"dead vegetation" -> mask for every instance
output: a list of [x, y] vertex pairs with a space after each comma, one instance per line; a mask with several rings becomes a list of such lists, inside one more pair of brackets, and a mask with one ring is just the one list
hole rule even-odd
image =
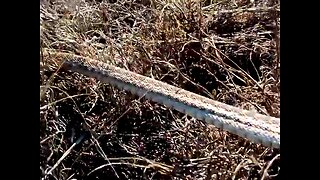
[[[65, 51], [101, 60], [168, 83], [222, 102], [247, 109], [255, 109], [261, 113], [279, 117], [280, 113], [280, 79], [279, 38], [280, 17], [279, 2], [271, 0], [234, 0], [230, 1], [220, 0], [194, 1], [126, 0], [95, 1], [85, 0], [41, 0], [40, 10], [41, 47]], [[45, 179], [213, 179], [280, 179], [280, 151], [266, 148], [215, 128], [163, 106], [118, 90], [113, 87], [75, 73], [65, 72], [43, 67], [40, 71], [40, 87], [42, 93], [40, 99], [40, 178]]]

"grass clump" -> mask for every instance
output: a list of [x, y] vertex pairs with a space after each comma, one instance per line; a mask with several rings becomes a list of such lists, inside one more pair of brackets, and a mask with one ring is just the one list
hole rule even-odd
[[[88, 0], [77, 1], [65, 0], [41, 0], [40, 9], [41, 48], [55, 49], [101, 60], [115, 65], [168, 83], [210, 98], [235, 106], [255, 110], [261, 113], [280, 117], [280, 72], [279, 41], [280, 13], [278, 1], [216, 0], [199, 1], [121, 0], [100, 1]], [[254, 144], [236, 136], [220, 130], [158, 104], [137, 97], [76, 73], [66, 72], [46, 67], [40, 67], [40, 88], [44, 90], [40, 102], [40, 178], [45, 179], [103, 179], [107, 178], [118, 179], [280, 179], [280, 151]]]

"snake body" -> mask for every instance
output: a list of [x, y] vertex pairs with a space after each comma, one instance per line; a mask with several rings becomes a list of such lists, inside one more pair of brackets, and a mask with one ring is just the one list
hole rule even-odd
[[59, 66], [67, 70], [85, 75], [89, 77], [95, 78], [102, 82], [110, 84], [116, 87], [130, 92], [139, 96], [143, 96], [148, 99], [174, 109], [210, 124], [256, 143], [262, 144], [267, 147], [280, 148], [280, 119], [274, 117], [263, 115], [253, 111], [245, 110], [216, 101], [182, 89], [157, 80], [111, 65], [105, 63], [97, 60], [71, 54], [54, 52], [55, 53], [45, 52], [43, 54], [43, 63]]

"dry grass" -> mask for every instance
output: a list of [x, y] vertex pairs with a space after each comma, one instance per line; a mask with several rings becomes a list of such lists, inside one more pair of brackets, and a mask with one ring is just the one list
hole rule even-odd
[[[115, 0], [105, 1], [41, 0], [40, 26], [41, 32], [41, 47], [71, 52], [108, 62], [130, 70], [232, 105], [249, 109], [255, 109], [261, 113], [279, 117], [280, 113], [279, 91], [280, 87], [279, 30], [280, 22], [279, 3], [274, 1], [224, 0], [191, 1], [129, 0], [125, 1]], [[263, 147], [222, 131], [158, 104], [137, 97], [76, 73], [65, 72], [43, 67], [40, 71], [40, 86], [42, 93], [40, 100], [40, 178], [45, 179], [212, 179], [280, 179], [280, 154], [278, 150]]]

